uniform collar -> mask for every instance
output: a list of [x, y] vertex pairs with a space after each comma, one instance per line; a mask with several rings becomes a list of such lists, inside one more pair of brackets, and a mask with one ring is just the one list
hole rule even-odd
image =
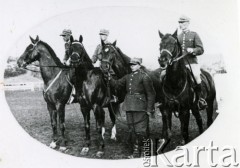
[[132, 74], [138, 74], [140, 70], [136, 70], [138, 71], [132, 72]]
[[189, 32], [191, 31], [188, 29], [184, 31], [182, 31], [184, 35], [185, 34]]

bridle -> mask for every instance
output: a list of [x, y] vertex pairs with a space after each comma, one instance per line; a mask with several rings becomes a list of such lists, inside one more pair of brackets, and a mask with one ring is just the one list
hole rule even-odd
[[[170, 50], [166, 49], [164, 49], [160, 50], [160, 55], [159, 59], [164, 51], [165, 52], [169, 54], [171, 58], [171, 59], [168, 60], [168, 64], [164, 67], [159, 66], [161, 67], [160, 68], [164, 70], [165, 69], [166, 69], [168, 65], [172, 65], [173, 63], [178, 61], [183, 58], [187, 55], [189, 54], [186, 53], [184, 54], [178, 57], [178, 55], [182, 54], [181, 53], [181, 51], [177, 45], [179, 44], [175, 44], [175, 47], [173, 51], [171, 52]], [[176, 51], [176, 54], [172, 53], [175, 51]], [[177, 43], [177, 40], [174, 42]], [[175, 55], [177, 56], [174, 56]]]
[[[71, 53], [70, 59], [71, 57], [71, 62], [74, 64], [78, 64], [79, 65], [82, 61], [83, 63], [83, 57], [81, 56], [83, 52], [82, 51], [80, 55], [78, 52], [74, 51]], [[83, 49], [85, 52], [85, 49], [82, 43], [81, 43], [77, 41], [73, 42], [72, 41], [71, 45], [76, 44], [80, 45]], [[75, 60], [72, 59], [72, 56], [75, 55], [77, 56], [77, 59]]]
[[[102, 66], [100, 66], [101, 70], [104, 72], [109, 72], [109, 71], [113, 64], [115, 59], [115, 56], [114, 58], [111, 54], [108, 58], [110, 59], [104, 59], [102, 58], [101, 62], [103, 62], [107, 64], [107, 67], [106, 68]], [[105, 44], [110, 47], [115, 51], [113, 52], [117, 52], [117, 50], [111, 45], [109, 45]], [[103, 51], [101, 51], [102, 53], [103, 55]], [[110, 61], [111, 59], [112, 57], [112, 61]]]

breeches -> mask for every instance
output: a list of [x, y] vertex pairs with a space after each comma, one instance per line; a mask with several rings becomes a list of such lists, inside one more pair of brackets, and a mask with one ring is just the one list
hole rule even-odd
[[[200, 85], [201, 81], [200, 73], [201, 75], [200, 66], [199, 64], [190, 64], [191, 66], [192, 71], [195, 79], [198, 85], [199, 83]], [[189, 65], [186, 65], [187, 68], [190, 69]]]
[[129, 131], [129, 133], [139, 135], [144, 137], [148, 137], [149, 131], [149, 117], [145, 111], [128, 111], [127, 110], [126, 115]]

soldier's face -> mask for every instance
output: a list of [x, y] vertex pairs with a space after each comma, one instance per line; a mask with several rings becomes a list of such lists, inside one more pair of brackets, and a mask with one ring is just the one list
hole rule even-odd
[[189, 22], [179, 22], [179, 26], [182, 31], [183, 29], [183, 31], [188, 29], [189, 25]]
[[106, 35], [100, 35], [100, 39], [104, 41], [106, 40], [108, 36]]
[[65, 35], [64, 37], [63, 35], [63, 39], [66, 43], [67, 42], [70, 40], [70, 36], [69, 35]]
[[131, 67], [130, 65], [132, 72], [134, 72], [140, 69], [141, 66], [138, 64], [131, 64]]

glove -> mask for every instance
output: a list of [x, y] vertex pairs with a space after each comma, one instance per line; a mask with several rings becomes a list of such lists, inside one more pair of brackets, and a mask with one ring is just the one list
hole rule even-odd
[[192, 52], [193, 54], [193, 48], [187, 48], [187, 52], [191, 54]]

